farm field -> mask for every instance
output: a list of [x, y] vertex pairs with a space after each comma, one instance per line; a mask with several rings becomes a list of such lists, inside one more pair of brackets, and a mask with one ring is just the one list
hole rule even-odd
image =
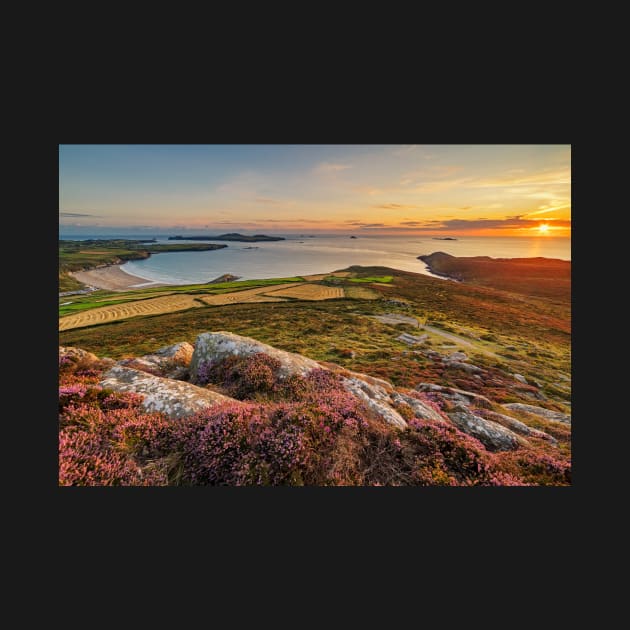
[[59, 331], [99, 324], [107, 323], [119, 320], [142, 315], [156, 315], [178, 311], [201, 306], [194, 296], [184, 295], [167, 296], [135, 301], [86, 310], [59, 319]]
[[[87, 301], [70, 304], [64, 303], [65, 315], [59, 318], [59, 331], [107, 323], [138, 316], [164, 314], [202, 306], [221, 306], [242, 303], [280, 302], [290, 300], [320, 301], [344, 297], [344, 288], [317, 284], [290, 282], [270, 286], [265, 282], [265, 286], [226, 292], [221, 288], [215, 289], [218, 293], [204, 295], [198, 292], [194, 294], [180, 293], [135, 299], [124, 300], [111, 298], [107, 296], [99, 298], [101, 303], [110, 301], [114, 303], [96, 307], [98, 301]], [[142, 292], [135, 291], [134, 295], [142, 295]]]

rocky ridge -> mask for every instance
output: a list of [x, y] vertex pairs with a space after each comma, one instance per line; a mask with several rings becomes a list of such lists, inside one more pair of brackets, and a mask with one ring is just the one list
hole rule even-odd
[[[138, 358], [121, 360], [104, 372], [99, 386], [117, 392], [131, 392], [143, 396], [143, 408], [147, 411], [161, 411], [171, 418], [183, 417], [224, 402], [243, 403], [213, 390], [211, 384], [204, 387], [198, 384], [200, 368], [234, 358], [264, 354], [279, 362], [277, 378], [286, 379], [294, 375], [303, 376], [315, 370], [330, 371], [340, 376], [344, 389], [363, 404], [370, 416], [400, 430], [405, 430], [411, 418], [427, 419], [448, 424], [477, 439], [490, 451], [510, 451], [527, 444], [527, 438], [541, 438], [555, 445], [555, 438], [510, 415], [515, 411], [524, 415], [531, 414], [556, 422], [570, 424], [570, 416], [539, 407], [520, 404], [497, 405], [482, 395], [433, 383], [419, 383], [415, 390], [397, 388], [387, 380], [351, 371], [334, 364], [319, 362], [301, 355], [281, 350], [253, 339], [224, 331], [201, 333], [193, 346], [185, 342], [166, 347]], [[86, 358], [97, 358], [78, 348], [59, 348], [60, 356], [85, 353]], [[453, 356], [455, 362], [465, 357]]]

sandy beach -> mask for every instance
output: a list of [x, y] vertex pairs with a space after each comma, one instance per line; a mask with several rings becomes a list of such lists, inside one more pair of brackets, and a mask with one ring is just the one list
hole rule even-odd
[[165, 286], [164, 284], [156, 282], [151, 282], [146, 279], [132, 275], [122, 270], [120, 265], [114, 265], [110, 266], [97, 268], [86, 271], [75, 272], [68, 274], [85, 284], [102, 289], [114, 291], [124, 291], [139, 287], [133, 285], [156, 286]]

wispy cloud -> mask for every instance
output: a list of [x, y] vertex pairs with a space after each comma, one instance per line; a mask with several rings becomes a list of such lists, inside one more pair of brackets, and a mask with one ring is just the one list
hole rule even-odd
[[571, 183], [571, 169], [547, 170], [523, 175], [525, 169], [512, 169], [497, 177], [486, 178], [473, 176], [451, 177], [456, 173], [460, 172], [462, 168], [454, 165], [436, 167], [403, 174], [400, 185], [404, 186], [407, 192], [422, 193], [444, 192], [459, 188], [466, 189], [504, 189], [504, 192], [521, 196], [529, 196], [541, 198], [550, 198], [555, 197], [555, 193], [548, 187], [566, 186]]
[[552, 207], [550, 208], [542, 209], [528, 213], [526, 216], [533, 216], [541, 214], [543, 214], [556, 211], [560, 209], [561, 208], [556, 207]]
[[387, 204], [374, 205], [373, 208], [393, 210], [416, 209], [420, 209], [420, 206], [404, 204], [392, 203], [385, 203]]
[[[471, 187], [478, 188], [512, 187], [533, 186], [566, 185], [571, 183], [571, 170], [567, 168], [565, 169], [550, 171], [542, 171], [525, 175], [515, 174], [513, 169], [507, 172], [506, 175], [494, 178], [483, 179], [479, 179], [472, 182]], [[516, 169], [521, 172], [524, 169]]]
[[[439, 229], [456, 230], [460, 231], [486, 229], [499, 229], [532, 228], [536, 227], [540, 224], [540, 220], [524, 219], [521, 215], [499, 219], [451, 219], [443, 221], [435, 221], [432, 225], [420, 229], [432, 230]], [[571, 220], [547, 219], [545, 221], [555, 226], [566, 227], [571, 227]]]
[[388, 227], [386, 224], [382, 223], [368, 223], [360, 221], [346, 221], [347, 224], [362, 228], [379, 228]]
[[322, 174], [326, 174], [335, 173], [348, 169], [352, 168], [352, 164], [348, 164], [325, 162], [321, 162], [314, 168], [314, 172]]
[[[499, 219], [480, 218], [474, 219], [436, 219], [424, 221], [416, 220], [405, 220], [395, 224], [375, 223], [369, 223], [358, 221], [347, 221], [346, 223], [362, 229], [383, 229], [401, 231], [425, 231], [429, 232], [444, 231], [461, 232], [479, 230], [507, 230], [535, 228], [540, 225], [541, 220], [527, 219], [522, 215]], [[571, 227], [571, 220], [549, 219], [543, 220], [551, 226], [564, 227]]]
[[59, 216], [62, 217], [70, 218], [91, 217], [100, 218], [101, 215], [90, 214], [84, 213], [62, 212], [59, 212]]

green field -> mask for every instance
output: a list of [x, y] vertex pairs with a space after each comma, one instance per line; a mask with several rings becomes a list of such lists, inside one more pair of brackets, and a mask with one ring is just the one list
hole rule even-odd
[[303, 282], [305, 278], [294, 276], [295, 277], [237, 281], [223, 283], [183, 285], [160, 287], [151, 287], [129, 291], [123, 293], [100, 290], [86, 295], [68, 296], [59, 298], [60, 303], [59, 310], [59, 317], [89, 309], [152, 298], [167, 295], [182, 293], [197, 295], [213, 295], [238, 291], [252, 288], [270, 286], [292, 282]]
[[389, 275], [387, 276], [379, 276], [352, 278], [349, 279], [350, 282], [361, 283], [391, 283], [393, 279], [393, 276]]

